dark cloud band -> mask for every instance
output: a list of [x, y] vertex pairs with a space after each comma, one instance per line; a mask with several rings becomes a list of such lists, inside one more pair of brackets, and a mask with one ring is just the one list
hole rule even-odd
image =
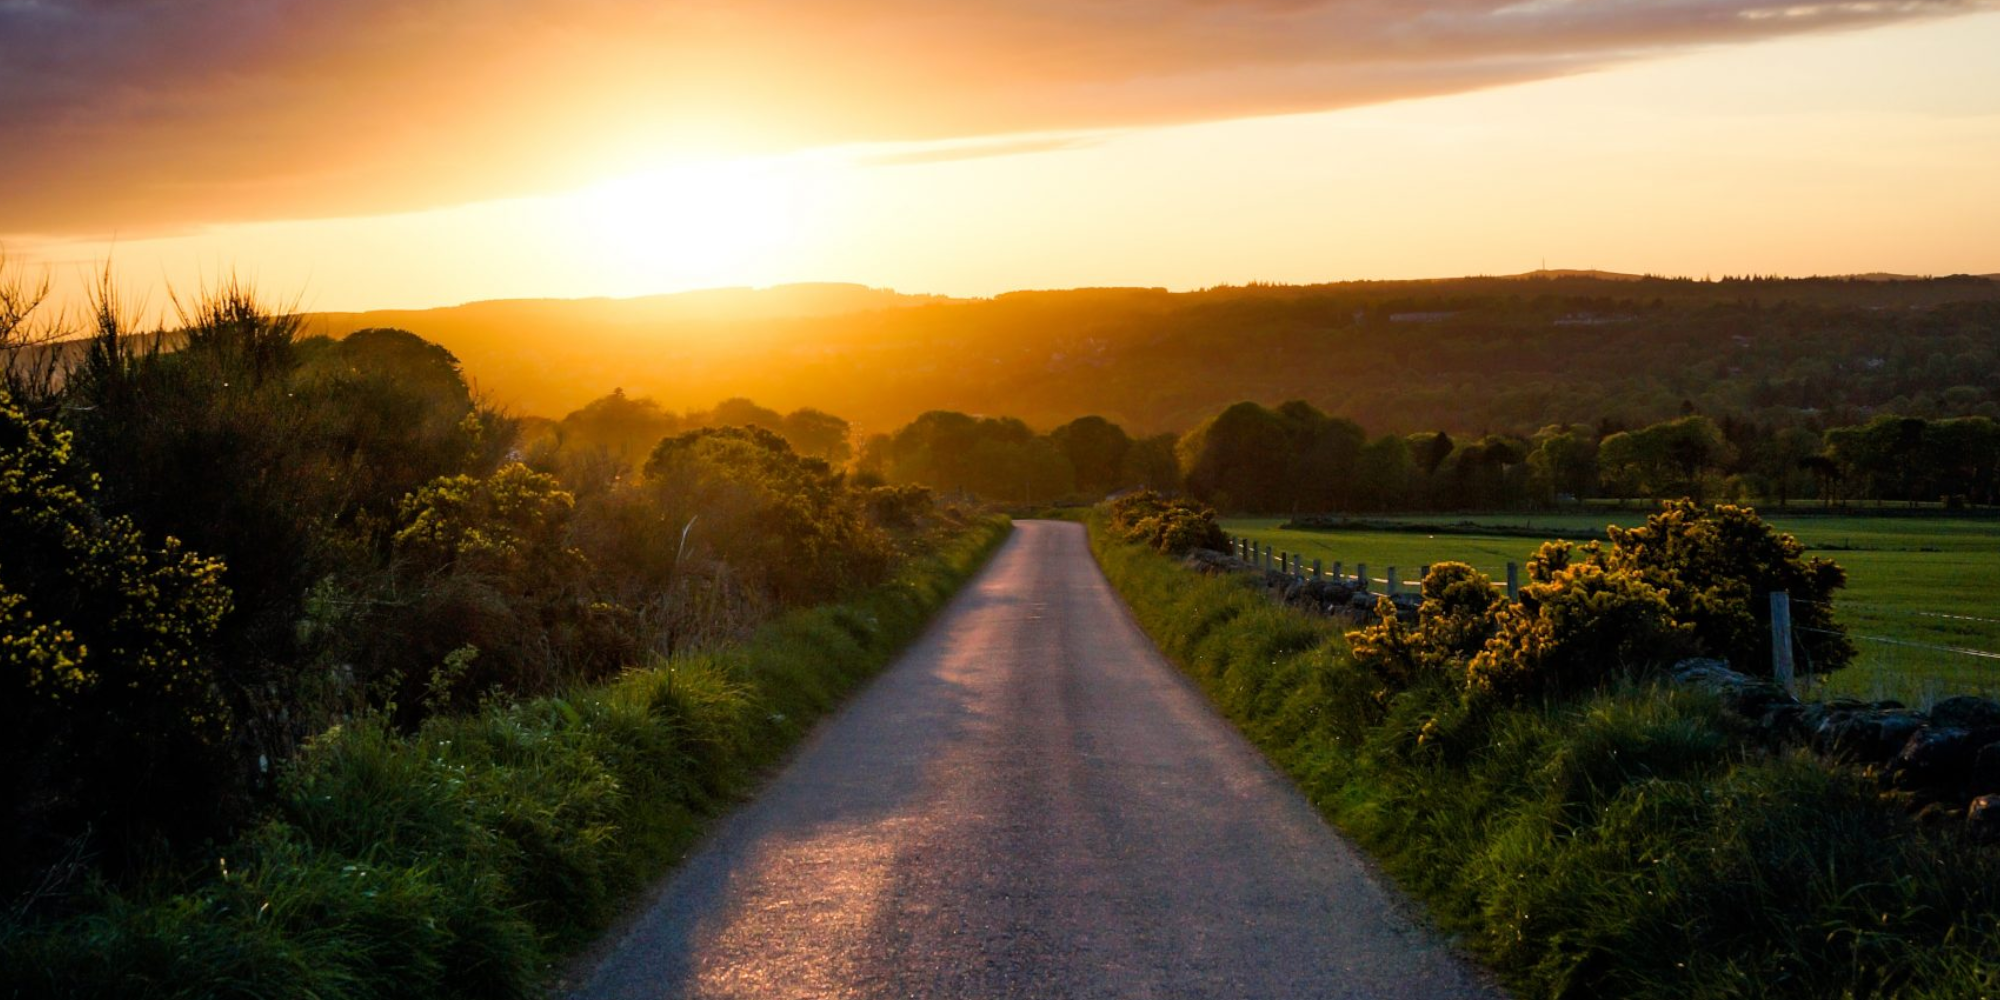
[[932, 0], [438, 0], [347, 0], [0, 0], [0, 234], [99, 235], [232, 220], [355, 214], [427, 207], [559, 187], [646, 149], [696, 141], [769, 149], [833, 142], [957, 139], [1200, 120], [1332, 108], [1552, 76], [1665, 50], [1992, 9], [1994, 0], [1034, 0], [937, 3]]

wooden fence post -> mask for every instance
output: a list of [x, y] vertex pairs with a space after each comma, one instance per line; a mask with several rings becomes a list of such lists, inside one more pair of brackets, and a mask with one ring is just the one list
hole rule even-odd
[[1332, 574], [1336, 582], [1344, 582], [1343, 564], [1340, 560], [1333, 563]]
[[1519, 595], [1518, 565], [1510, 561], [1506, 566], [1506, 591], [1509, 600], [1518, 601]]
[[1364, 593], [1368, 592], [1370, 588], [1370, 583], [1367, 573], [1367, 568], [1365, 563], [1357, 563], [1357, 574], [1359, 590]]
[[1399, 582], [1397, 570], [1393, 565], [1386, 568], [1386, 586], [1388, 595], [1393, 597], [1399, 592]]
[[1322, 570], [1322, 562], [1318, 557], [1312, 560], [1312, 578], [1317, 581], [1323, 579]]
[[1794, 683], [1794, 664], [1789, 594], [1780, 590], [1770, 594], [1773, 666], [1774, 679], [1788, 692], [1792, 691]]

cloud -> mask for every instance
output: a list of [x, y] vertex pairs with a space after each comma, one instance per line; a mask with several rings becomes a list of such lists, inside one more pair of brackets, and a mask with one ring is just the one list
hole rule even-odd
[[133, 236], [174, 226], [410, 210], [579, 184], [665, 148], [696, 146], [768, 151], [826, 143], [955, 141], [931, 150], [931, 158], [1030, 152], [1050, 140], [999, 137], [1319, 110], [1545, 78], [1678, 49], [1994, 9], [1994, 0], [1210, 0], [752, 0], [345, 0], [0, 0], [0, 234]]
[[911, 148], [862, 156], [856, 161], [867, 166], [904, 166], [1021, 155], [1085, 148], [1097, 144], [1098, 138], [1085, 136], [1054, 136], [986, 139], [924, 143]]

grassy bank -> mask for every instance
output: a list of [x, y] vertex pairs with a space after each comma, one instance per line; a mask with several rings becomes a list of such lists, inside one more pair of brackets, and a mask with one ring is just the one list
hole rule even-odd
[[0, 994], [18, 997], [531, 997], [541, 990], [551, 961], [602, 931], [638, 889], [675, 863], [711, 817], [744, 793], [841, 696], [888, 663], [1005, 538], [1007, 523], [979, 522], [903, 568], [891, 582], [838, 603], [786, 614], [738, 646], [633, 670], [611, 684], [429, 720], [413, 733], [395, 733], [374, 717], [325, 733], [284, 770], [270, 817], [240, 841], [216, 848], [211, 867], [121, 898], [99, 889], [58, 924], [0, 923]]
[[1393, 695], [1351, 659], [1337, 623], [1278, 607], [1238, 579], [1197, 577], [1153, 551], [1112, 541], [1093, 524], [1093, 545], [1106, 572], [1151, 636], [1327, 815], [1378, 857], [1401, 884], [1525, 997], [1710, 998], [2000, 997], [2000, 850], [1975, 848], [1952, 831], [1920, 827], [1881, 802], [1864, 776], [1798, 754], [1758, 748], [1711, 696], [1638, 684], [1569, 701], [1468, 712], [1457, 689], [1418, 686]]
[[[1953, 517], [1938, 511], [1922, 517], [1894, 511], [1888, 515], [1768, 515], [1765, 521], [1805, 542], [1810, 553], [1835, 559], [1848, 571], [1848, 584], [1836, 601], [1839, 617], [1857, 637], [1858, 658], [1852, 666], [1829, 677], [1825, 688], [1827, 695], [1901, 699], [1913, 704], [1961, 693], [2000, 693], [2000, 661], [1925, 648], [1938, 645], [2000, 652], [2000, 532], [1991, 518]], [[1499, 580], [1507, 562], [1524, 563], [1543, 537], [1590, 532], [1600, 537], [1606, 523], [1630, 527], [1644, 522], [1648, 510], [1634, 508], [1573, 513], [1400, 516], [1354, 530], [1294, 530], [1281, 528], [1284, 519], [1244, 518], [1224, 522], [1228, 532], [1332, 565], [1366, 563], [1375, 577], [1393, 565], [1404, 579], [1415, 579], [1423, 565], [1449, 560], [1468, 563]], [[1427, 526], [1450, 527], [1449, 533], [1417, 530]]]

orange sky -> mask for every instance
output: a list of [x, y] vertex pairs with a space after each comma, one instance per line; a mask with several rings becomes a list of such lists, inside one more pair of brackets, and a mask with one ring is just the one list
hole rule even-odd
[[912, 0], [740, 0], [664, 5], [624, 0], [316, 4], [241, 0], [0, 0], [0, 244], [13, 259], [48, 264], [65, 287], [108, 252], [137, 293], [195, 284], [233, 269], [275, 295], [321, 309], [435, 304], [501, 296], [631, 294], [716, 285], [835, 279], [955, 295], [1086, 284], [1169, 285], [1525, 271], [1539, 265], [1693, 274], [1999, 271], [2000, 4], [1950, 1], [1574, 0], [1035, 0], [942, 4]]

